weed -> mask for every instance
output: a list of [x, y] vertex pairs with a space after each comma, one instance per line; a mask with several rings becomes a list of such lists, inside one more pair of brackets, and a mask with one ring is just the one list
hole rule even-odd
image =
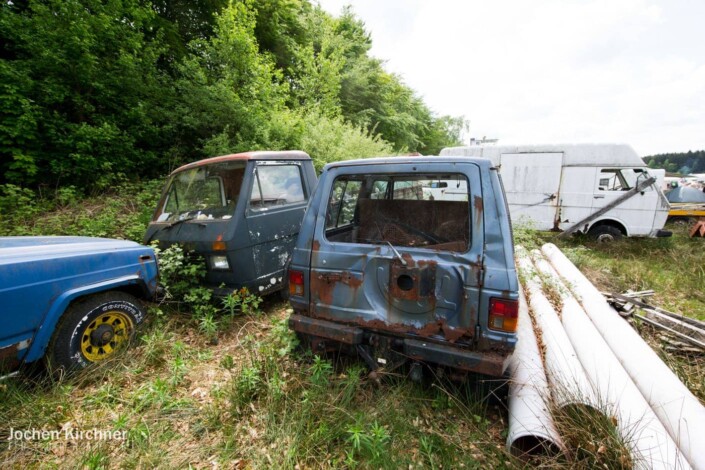
[[218, 322], [214, 318], [214, 314], [211, 312], [206, 312], [201, 315], [199, 319], [199, 329], [211, 342], [215, 342], [217, 336], [218, 326]]
[[262, 384], [260, 367], [254, 366], [250, 366], [242, 369], [236, 379], [234, 386], [233, 397], [232, 402], [238, 410], [243, 406], [249, 403], [256, 397], [260, 390]]
[[634, 465], [631, 456], [629, 444], [617, 433], [616, 422], [609, 414], [601, 412], [589, 406], [575, 405], [569, 405], [552, 409], [553, 418], [557, 428], [571, 452], [570, 459], [573, 467], [588, 468], [600, 468], [631, 469]]
[[220, 363], [221, 367], [225, 368], [227, 370], [231, 370], [234, 368], [235, 364], [233, 357], [230, 355], [225, 355], [221, 361]]
[[68, 235], [97, 236], [141, 241], [157, 201], [163, 181], [158, 180], [141, 183], [125, 183], [115, 186], [108, 192], [84, 198], [74, 186], [63, 187], [48, 193], [41, 188], [36, 191], [9, 184], [0, 185], [0, 210], [3, 214], [0, 226], [0, 235], [6, 236], [23, 235]]
[[261, 297], [251, 293], [249, 291], [246, 287], [242, 287], [241, 289], [235, 290], [229, 295], [225, 297], [221, 300], [223, 307], [230, 315], [234, 315], [238, 311], [246, 314], [249, 313], [260, 313], [259, 306], [262, 301]]
[[295, 333], [288, 327], [288, 323], [286, 319], [274, 319], [273, 322], [272, 335], [272, 339], [269, 345], [276, 356], [283, 357], [291, 353], [299, 344], [299, 340]]
[[315, 355], [313, 364], [310, 367], [310, 379], [311, 383], [317, 386], [323, 386], [327, 384], [331, 375], [333, 371], [333, 367], [331, 363], [327, 360], [320, 357], [321, 356]]
[[109, 468], [110, 461], [108, 456], [106, 452], [102, 449], [94, 449], [87, 452], [81, 464], [82, 466], [91, 470], [101, 470]]
[[[224, 324], [229, 322], [236, 313], [255, 314], [259, 312], [259, 306], [263, 300], [258, 296], [251, 293], [244, 287], [217, 301], [214, 297], [213, 291], [201, 284], [206, 274], [205, 262], [200, 256], [188, 253], [181, 247], [175, 244], [163, 250], [157, 249], [160, 266], [160, 281], [165, 292], [165, 299], [175, 304], [178, 308], [191, 310], [198, 323], [198, 330], [213, 344], [217, 343], [218, 332]], [[219, 320], [215, 318], [221, 308], [231, 315], [225, 319]]]

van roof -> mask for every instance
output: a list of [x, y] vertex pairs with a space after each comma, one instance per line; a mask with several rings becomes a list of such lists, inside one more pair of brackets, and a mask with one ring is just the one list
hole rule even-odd
[[310, 156], [305, 152], [296, 150], [289, 150], [285, 151], [253, 151], [214, 157], [209, 158], [186, 164], [178, 168], [171, 173], [172, 175], [179, 172], [199, 166], [236, 160], [244, 160], [242, 161], [254, 160], [311, 160]]
[[499, 164], [500, 155], [510, 153], [514, 154], [529, 153], [563, 153], [563, 166], [604, 166], [627, 167], [646, 167], [643, 159], [636, 153], [632, 147], [626, 144], [602, 143], [594, 143], [592, 144], [564, 144], [510, 145], [503, 146], [483, 145], [464, 147], [454, 147], [444, 148], [439, 154], [444, 155], [464, 155], [478, 157], [490, 158], [494, 164]]

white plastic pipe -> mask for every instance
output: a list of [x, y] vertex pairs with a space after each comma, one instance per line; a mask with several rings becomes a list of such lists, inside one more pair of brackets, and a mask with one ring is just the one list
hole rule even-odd
[[571, 405], [586, 405], [598, 410], [597, 402], [592, 388], [555, 310], [544, 294], [541, 286], [541, 282], [527, 252], [521, 247], [517, 247], [516, 254], [518, 267], [524, 279], [528, 303], [532, 313], [534, 321], [540, 333], [539, 341], [543, 348], [544, 362], [548, 379], [551, 386], [551, 393], [554, 405], [559, 408]]
[[511, 378], [509, 388], [509, 432], [507, 438], [507, 449], [514, 455], [557, 455], [565, 448], [557, 432], [551, 417], [547, 401], [550, 395], [546, 376], [524, 293], [520, 288], [518, 341], [508, 367]]
[[623, 367], [578, 302], [553, 268], [543, 257], [540, 251], [534, 250], [532, 255], [536, 268], [554, 284], [560, 294], [563, 304], [561, 320], [567, 334], [590, 381], [595, 389], [601, 408], [616, 417], [618, 431], [626, 443], [633, 451], [635, 467], [657, 469], [690, 468], [689, 464]]
[[698, 400], [636, 332], [609, 306], [604, 298], [592, 284], [565, 256], [554, 244], [547, 244], [541, 249], [559, 274], [565, 279], [582, 304], [586, 313], [629, 375], [693, 468], [700, 470], [705, 470], [705, 409]]

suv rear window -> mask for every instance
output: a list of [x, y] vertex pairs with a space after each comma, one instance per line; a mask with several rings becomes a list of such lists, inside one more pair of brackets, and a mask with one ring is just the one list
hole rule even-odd
[[468, 195], [468, 180], [463, 174], [416, 174], [410, 175], [368, 174], [339, 176], [333, 183], [326, 214], [326, 237], [329, 241], [342, 243], [387, 244], [403, 247], [425, 247], [443, 251], [466, 252], [471, 240]]

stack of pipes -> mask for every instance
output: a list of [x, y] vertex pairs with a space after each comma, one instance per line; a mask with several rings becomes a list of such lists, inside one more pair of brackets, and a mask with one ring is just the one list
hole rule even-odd
[[511, 377], [509, 406], [510, 424], [507, 446], [512, 453], [540, 452], [555, 453], [567, 450], [551, 418], [551, 409], [567, 406], [584, 406], [606, 414], [615, 420], [617, 429], [624, 441], [630, 445], [635, 466], [650, 468], [692, 468], [705, 470], [705, 409], [698, 400], [645, 342], [609, 305], [603, 296], [554, 244], [548, 244], [532, 253], [517, 247], [517, 263], [527, 296], [520, 299], [519, 341], [510, 365]]

